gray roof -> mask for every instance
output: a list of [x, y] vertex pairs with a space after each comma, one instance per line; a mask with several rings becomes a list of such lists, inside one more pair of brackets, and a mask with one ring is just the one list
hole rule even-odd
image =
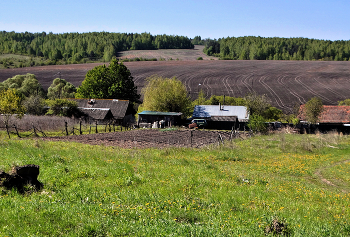
[[85, 114], [94, 119], [102, 120], [109, 119], [113, 118], [113, 116], [110, 109], [106, 108], [80, 108], [81, 111]]
[[168, 112], [152, 111], [142, 111], [142, 112], [137, 114], [142, 115], [152, 115], [167, 116], [180, 116], [183, 114], [180, 112]]
[[110, 109], [110, 110], [112, 114], [115, 119], [122, 119], [125, 117], [129, 102], [128, 100], [110, 99], [93, 99], [93, 103], [87, 103], [91, 100], [89, 99], [71, 99], [77, 102], [78, 106], [78, 108], [83, 109], [87, 108], [100, 109]]
[[214, 117], [238, 117], [238, 121], [241, 122], [247, 122], [249, 119], [249, 114], [246, 106], [241, 106], [215, 105], [196, 105], [194, 109], [193, 115], [192, 118], [206, 118], [208, 119]]

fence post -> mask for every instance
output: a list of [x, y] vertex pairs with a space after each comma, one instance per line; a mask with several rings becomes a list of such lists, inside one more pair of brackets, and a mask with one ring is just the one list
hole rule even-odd
[[190, 144], [192, 148], [192, 142], [193, 134], [193, 130], [191, 130], [190, 133]]
[[218, 145], [223, 144], [223, 140], [221, 134], [219, 134], [218, 137]]
[[98, 133], [97, 122], [96, 120], [95, 122], [96, 128], [95, 132]]
[[66, 136], [68, 136], [69, 135], [68, 130], [68, 126], [66, 120], [65, 122], [65, 128]]
[[19, 134], [18, 130], [15, 124], [13, 126], [15, 129], [16, 133], [19, 138], [21, 138]]
[[33, 131], [34, 134], [37, 138], [38, 136], [38, 135], [36, 131], [36, 129], [34, 125], [34, 123], [32, 123]]
[[79, 130], [81, 136], [82, 134], [82, 121], [80, 119], [79, 126]]
[[5, 125], [6, 129], [9, 139], [10, 139], [10, 137], [9, 128], [7, 124]]

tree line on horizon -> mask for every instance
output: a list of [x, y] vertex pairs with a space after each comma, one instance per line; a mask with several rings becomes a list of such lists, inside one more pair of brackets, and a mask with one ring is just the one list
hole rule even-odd
[[216, 56], [224, 60], [305, 60], [309, 61], [313, 60], [334, 61], [348, 61], [350, 58], [350, 40], [346, 41], [342, 40], [336, 41], [302, 38], [284, 38], [274, 37], [268, 38], [251, 36], [239, 37], [230, 37], [218, 39], [208, 39], [202, 40], [197, 35], [195, 43], [206, 45], [203, 52], [210, 56]]
[[63, 60], [69, 63], [79, 62], [82, 58], [87, 58], [91, 60], [99, 60], [110, 61], [119, 51], [132, 50], [176, 49], [192, 49], [194, 46], [188, 37], [175, 35], [152, 35], [149, 33], [118, 33], [100, 32], [78, 33], [70, 33], [56, 34], [43, 32], [41, 33], [31, 33], [27, 32], [21, 33], [0, 31], [0, 54], [14, 54], [27, 55], [33, 57], [41, 57], [54, 61]]

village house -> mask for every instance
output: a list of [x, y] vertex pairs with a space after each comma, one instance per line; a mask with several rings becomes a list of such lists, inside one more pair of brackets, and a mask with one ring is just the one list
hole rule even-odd
[[193, 114], [192, 119], [205, 119], [207, 122], [207, 128], [214, 129], [223, 129], [227, 130], [236, 129], [244, 129], [245, 125], [249, 120], [249, 113], [246, 106], [234, 106], [224, 105], [218, 104], [220, 105], [196, 105]]
[[83, 112], [86, 116], [87, 120], [92, 121], [96, 121], [100, 124], [104, 124], [113, 122], [116, 124], [124, 125], [129, 122], [127, 120], [132, 116], [126, 114], [129, 104], [129, 100], [109, 99], [71, 99], [76, 101], [78, 105], [78, 109]]
[[[344, 132], [349, 133], [350, 129], [350, 106], [325, 105], [323, 105], [323, 108], [321, 113], [318, 118], [317, 124], [313, 126], [317, 129], [321, 131], [327, 131], [336, 130]], [[308, 122], [305, 113], [305, 105], [301, 105], [300, 108], [298, 118], [300, 119], [300, 123], [303, 124], [308, 124]]]

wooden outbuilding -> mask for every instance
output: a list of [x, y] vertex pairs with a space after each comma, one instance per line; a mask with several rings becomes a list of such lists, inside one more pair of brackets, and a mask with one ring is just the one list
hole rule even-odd
[[179, 125], [181, 124], [181, 121], [182, 113], [178, 112], [169, 112], [149, 111], [143, 111], [140, 113], [138, 113], [138, 126], [142, 128], [143, 127], [147, 128], [154, 127], [169, 127]]

